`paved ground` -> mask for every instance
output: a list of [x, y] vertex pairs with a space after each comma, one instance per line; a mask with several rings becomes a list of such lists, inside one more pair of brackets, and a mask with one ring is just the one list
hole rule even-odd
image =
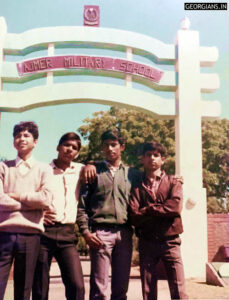
[[[190, 300], [192, 299], [211, 300], [224, 300], [229, 299], [229, 287], [225, 288], [213, 286], [208, 285], [202, 281], [197, 279], [190, 279], [186, 281], [187, 291]], [[49, 300], [64, 300], [65, 298], [64, 292], [64, 288], [60, 278], [53, 278], [51, 279]], [[130, 282], [128, 296], [128, 300], [142, 300], [141, 294], [141, 290], [140, 279], [132, 278], [131, 277]], [[158, 284], [159, 289], [159, 293], [158, 300], [168, 300], [170, 299], [167, 282], [165, 281], [159, 281]], [[4, 300], [13, 300], [13, 283], [11, 279], [8, 286]], [[85, 279], [86, 295], [85, 300], [88, 300], [89, 281], [89, 277], [86, 276]]]
[[[199, 299], [203, 300], [205, 299], [212, 300], [229, 299], [229, 287], [220, 287], [208, 285], [201, 279], [196, 278], [186, 279], [186, 286], [189, 299]], [[61, 280], [59, 276], [59, 270], [57, 265], [52, 264], [51, 273], [52, 279], [51, 277], [49, 300], [65, 300], [64, 287]], [[139, 272], [138, 268], [132, 268], [131, 273], [128, 295], [128, 300], [142, 300], [141, 291], [141, 285], [139, 277]], [[161, 279], [158, 283], [158, 300], [169, 300], [170, 298], [167, 281]], [[86, 295], [85, 300], [88, 300], [89, 282], [89, 274], [90, 262], [82, 262], [83, 270], [85, 275], [84, 279], [85, 281]], [[13, 300], [13, 281], [9, 280], [8, 286], [6, 292], [4, 300]], [[52, 277], [57, 276], [59, 277]]]
[[[60, 278], [52, 278], [51, 280], [50, 289], [49, 300], [64, 300], [65, 298], [64, 290], [62, 282]], [[142, 299], [141, 294], [141, 290], [140, 279], [136, 279], [132, 278], [130, 281], [128, 296], [128, 300], [140, 300]], [[163, 300], [170, 299], [169, 296], [167, 282], [165, 281], [160, 281], [159, 284], [159, 296], [158, 300]], [[11, 280], [8, 285], [8, 286], [4, 300], [13, 300], [13, 283]], [[88, 300], [89, 282], [89, 277], [85, 277], [85, 281], [86, 295], [85, 300]]]
[[[50, 272], [51, 277], [50, 286], [49, 300], [65, 300], [65, 292], [64, 287], [62, 281], [60, 277], [60, 272], [57, 264], [52, 262], [52, 266]], [[128, 300], [142, 300], [141, 291], [141, 285], [139, 277], [139, 272], [138, 268], [132, 268], [129, 286], [128, 296]], [[85, 300], [88, 300], [89, 296], [89, 285], [90, 261], [82, 261], [83, 273], [85, 275], [84, 279], [85, 283], [86, 295]], [[168, 289], [168, 285], [166, 281], [159, 281], [159, 295], [158, 300], [163, 300], [170, 299]], [[13, 282], [14, 281], [10, 280], [7, 287], [6, 294], [4, 300], [13, 300]], [[110, 289], [108, 292], [110, 293]]]

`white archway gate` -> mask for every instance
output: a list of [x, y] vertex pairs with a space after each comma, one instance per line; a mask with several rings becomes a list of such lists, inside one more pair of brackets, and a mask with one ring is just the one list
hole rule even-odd
[[[200, 72], [200, 66], [212, 66], [218, 58], [218, 50], [214, 47], [200, 47], [199, 42], [199, 35], [197, 31], [183, 30], [178, 30], [175, 44], [166, 44], [147, 36], [135, 33], [113, 29], [89, 27], [55, 27], [34, 29], [20, 34], [8, 33], [5, 19], [0, 17], [0, 78], [1, 82], [0, 99], [0, 112], [20, 112], [41, 106], [86, 102], [121, 106], [140, 110], [158, 118], [164, 118], [175, 119], [176, 129], [176, 173], [184, 176], [184, 202], [183, 217], [184, 229], [182, 250], [186, 277], [205, 277], [205, 265], [207, 261], [207, 232], [206, 193], [202, 186], [202, 164], [201, 119], [220, 117], [220, 104], [216, 101], [201, 101], [201, 93], [214, 92], [219, 86], [218, 74], [205, 74]], [[63, 83], [54, 83], [53, 77], [59, 75], [85, 75], [108, 76], [123, 79], [126, 84], [121, 85], [91, 82]], [[125, 59], [112, 57], [75, 55], [55, 55], [55, 50], [66, 48], [84, 48], [113, 50], [126, 53]], [[46, 77], [46, 84], [42, 86], [37, 86], [19, 91], [7, 91], [3, 89], [4, 82], [21, 83], [43, 77]], [[39, 58], [18, 61], [17, 63], [4, 60], [5, 55], [12, 55], [23, 56], [38, 50], [47, 50], [47, 55]], [[153, 90], [171, 92], [171, 99], [167, 99], [157, 96], [150, 92], [131, 87], [133, 81], [149, 87]], [[174, 71], [163, 71], [152, 66], [152, 62], [163, 65], [175, 65]], [[145, 57], [148, 61], [147, 65], [134, 61], [133, 55]]]

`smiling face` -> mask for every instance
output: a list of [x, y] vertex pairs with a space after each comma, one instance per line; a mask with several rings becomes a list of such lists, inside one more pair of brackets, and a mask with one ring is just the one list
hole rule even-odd
[[149, 172], [153, 172], [157, 170], [160, 170], [165, 161], [165, 157], [162, 157], [160, 153], [156, 150], [157, 151], [146, 151], [142, 159], [142, 162], [145, 170]]
[[70, 162], [75, 159], [78, 155], [79, 151], [78, 142], [75, 140], [68, 140], [64, 142], [57, 147], [58, 155], [58, 160], [64, 163], [68, 164], [72, 163]]
[[23, 131], [21, 131], [17, 133], [14, 137], [14, 147], [16, 148], [19, 157], [24, 158], [27, 156], [29, 156], [32, 152], [38, 140], [36, 139], [34, 139], [33, 135], [27, 130]]
[[108, 139], [104, 141], [102, 145], [102, 149], [104, 156], [104, 157], [109, 163], [113, 164], [116, 162], [121, 160], [121, 154], [122, 152], [125, 148], [125, 146], [120, 144], [118, 140], [116, 140]]

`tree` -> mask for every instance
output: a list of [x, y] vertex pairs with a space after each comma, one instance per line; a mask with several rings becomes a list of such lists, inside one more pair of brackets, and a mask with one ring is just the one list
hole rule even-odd
[[[175, 132], [173, 120], [155, 120], [150, 116], [134, 110], [120, 109], [116, 107], [111, 107], [109, 111], [101, 111], [94, 113], [93, 117], [83, 120], [86, 124], [81, 126], [78, 130], [84, 139], [89, 141], [88, 145], [83, 148], [79, 157], [81, 161], [92, 160], [100, 160], [102, 157], [100, 150], [100, 136], [106, 129], [119, 128], [126, 141], [126, 149], [122, 158], [125, 163], [131, 166], [141, 167], [139, 160], [142, 144], [146, 141], [155, 141], [164, 145], [167, 150], [168, 160], [167, 158], [165, 168], [168, 173], [173, 174], [175, 170]], [[229, 156], [228, 152], [229, 146], [229, 120], [224, 119], [215, 121], [204, 121], [202, 124], [203, 163], [203, 184], [207, 191], [209, 206], [209, 212], [219, 212], [228, 211], [229, 195]]]
[[142, 144], [146, 141], [156, 141], [163, 144], [167, 150], [168, 156], [173, 158], [167, 161], [167, 171], [174, 174], [174, 160], [175, 152], [174, 141], [175, 137], [174, 124], [174, 120], [156, 120], [147, 115], [134, 110], [120, 109], [116, 107], [111, 107], [109, 111], [100, 111], [93, 114], [93, 118], [88, 118], [83, 121], [88, 124], [81, 126], [78, 130], [85, 140], [89, 140], [89, 144], [83, 150], [80, 156], [80, 160], [100, 160], [102, 157], [100, 150], [100, 137], [102, 133], [108, 129], [119, 128], [126, 141], [126, 148], [122, 158], [125, 163], [131, 166], [135, 166], [139, 167], [139, 159]]
[[207, 121], [203, 122], [202, 127], [203, 153], [203, 180], [204, 186], [207, 190], [208, 200], [208, 212], [215, 212], [219, 213], [228, 211], [229, 207], [229, 140], [229, 120], [223, 119], [221, 120], [211, 121]]
[[208, 196], [223, 196], [225, 192], [227, 186], [229, 186], [229, 179], [228, 175], [229, 167], [229, 156], [228, 152], [229, 148], [229, 120], [223, 119], [224, 120], [210, 121], [212, 122], [207, 121], [203, 122], [202, 127], [203, 153], [203, 164], [204, 182], [207, 187], [208, 185]]

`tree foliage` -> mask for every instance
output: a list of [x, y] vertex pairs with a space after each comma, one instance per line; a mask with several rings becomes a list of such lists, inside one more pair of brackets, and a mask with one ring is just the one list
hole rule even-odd
[[[94, 113], [92, 118], [88, 118], [84, 120], [85, 125], [82, 125], [78, 130], [84, 139], [89, 141], [87, 146], [83, 147], [80, 156], [80, 161], [94, 160], [98, 160], [102, 159], [100, 140], [101, 134], [108, 129], [119, 128], [126, 141], [126, 149], [123, 154], [122, 160], [127, 164], [131, 166], [140, 166], [139, 158], [142, 144], [146, 141], [155, 141], [164, 145], [167, 150], [166, 171], [171, 174], [175, 169], [175, 132], [173, 120], [155, 120], [150, 116], [134, 110], [121, 109], [116, 107], [111, 107], [109, 111], [101, 111]], [[207, 190], [208, 200], [209, 203], [208, 212], [223, 212], [227, 210], [229, 179], [229, 156], [228, 152], [229, 146], [229, 120], [224, 119], [215, 121], [203, 121], [202, 126], [203, 160], [203, 183]]]
[[203, 122], [202, 127], [202, 133], [203, 155], [203, 173], [204, 181], [205, 185], [209, 185], [208, 190], [208, 196], [223, 196], [225, 192], [226, 188], [229, 184], [228, 170], [229, 164], [229, 126], [229, 120], [224, 119], [222, 120], [212, 121], [208, 121]]
[[122, 158], [125, 163], [131, 166], [135, 166], [139, 167], [139, 157], [142, 144], [146, 141], [156, 141], [163, 144], [166, 148], [169, 159], [167, 163], [167, 171], [174, 174], [174, 157], [175, 153], [174, 146], [175, 133], [174, 128], [174, 121], [170, 120], [156, 120], [149, 116], [140, 112], [133, 110], [120, 109], [116, 107], [111, 107], [110, 111], [100, 111], [93, 114], [93, 118], [88, 118], [83, 121], [88, 124], [81, 126], [78, 130], [84, 139], [88, 140], [89, 144], [82, 151], [80, 158], [83, 160], [98, 160], [102, 159], [100, 140], [100, 137], [103, 132], [109, 129], [119, 128], [126, 141], [126, 147]]
[[214, 213], [227, 212], [229, 211], [229, 120], [223, 119], [222, 120], [210, 121], [206, 121], [202, 123], [202, 131], [203, 165], [203, 180], [204, 186], [207, 190], [208, 202], [208, 212]]

